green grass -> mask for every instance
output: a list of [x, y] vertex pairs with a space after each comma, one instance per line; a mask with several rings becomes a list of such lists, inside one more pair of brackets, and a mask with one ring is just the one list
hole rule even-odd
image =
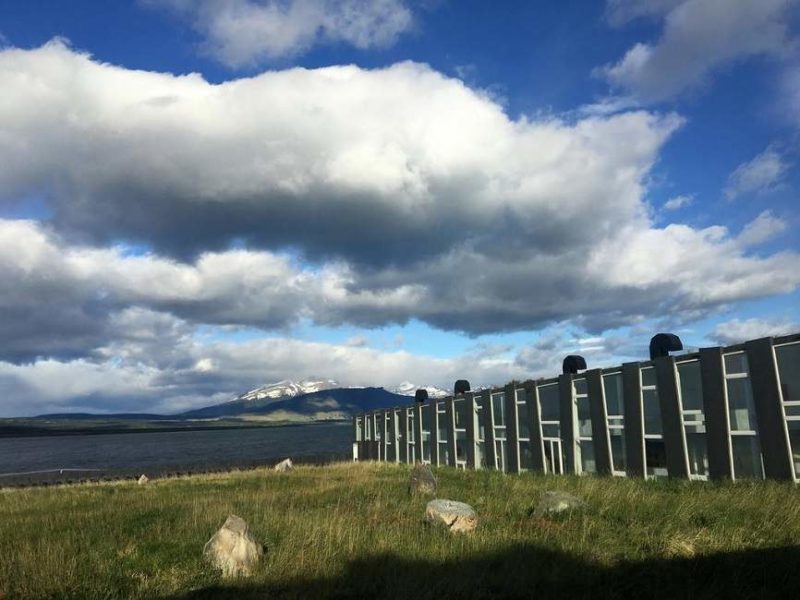
[[[665, 598], [796, 597], [800, 586], [800, 495], [793, 485], [770, 482], [719, 484], [576, 477], [509, 476], [487, 471], [467, 472], [439, 468], [440, 496], [470, 503], [482, 519], [474, 534], [456, 536], [423, 523], [426, 499], [407, 496], [408, 466], [370, 463], [298, 468], [287, 476], [264, 470], [157, 480], [143, 487], [127, 482], [0, 490], [0, 597], [150, 598], [155, 597], [411, 597], [415, 599], [462, 597], [661, 597]], [[268, 548], [265, 559], [251, 578], [231, 581], [222, 579], [202, 561], [202, 547], [230, 513], [243, 517]], [[587, 500], [585, 510], [540, 520], [530, 514], [542, 492], [554, 489], [566, 490]]]

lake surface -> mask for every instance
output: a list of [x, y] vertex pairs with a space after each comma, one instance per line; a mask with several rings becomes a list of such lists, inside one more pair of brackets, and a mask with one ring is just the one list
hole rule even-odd
[[352, 457], [351, 423], [322, 423], [299, 426], [187, 431], [6, 438], [0, 439], [0, 486], [27, 483], [53, 482], [117, 476], [137, 476], [143, 472], [149, 477], [181, 472], [220, 470], [227, 468], [269, 465], [289, 456], [296, 462], [322, 462], [336, 458]]

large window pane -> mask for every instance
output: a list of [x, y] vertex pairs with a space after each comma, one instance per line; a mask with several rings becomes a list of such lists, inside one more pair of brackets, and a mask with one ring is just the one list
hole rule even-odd
[[796, 401], [800, 400], [800, 343], [797, 343], [788, 345], [775, 347], [775, 350], [783, 399], [785, 401]]
[[644, 421], [644, 432], [651, 435], [662, 434], [662, 427], [660, 410], [658, 396], [656, 390], [642, 390]]
[[613, 465], [613, 469], [616, 471], [626, 471], [626, 466], [625, 445], [624, 432], [621, 430], [612, 430], [610, 433], [610, 437]]
[[690, 471], [691, 475], [698, 475], [703, 476], [708, 474], [707, 442], [705, 433], [701, 433], [696, 431], [692, 431], [687, 428], [686, 435], [686, 439]]
[[653, 386], [657, 386], [656, 380], [656, 376], [654, 367], [648, 367], [641, 370], [642, 386], [644, 387]]
[[622, 382], [622, 378], [621, 374], [617, 373], [603, 376], [603, 382], [606, 400], [607, 410], [607, 415], [624, 415], [624, 406]]
[[593, 441], [581, 441], [579, 444], [582, 472], [589, 473], [597, 473], [595, 458]]
[[560, 435], [560, 429], [559, 425], [552, 424], [550, 425], [542, 425], [542, 433], [543, 437], [558, 438]]
[[734, 477], [738, 479], [745, 478], [763, 478], [763, 470], [761, 462], [759, 443], [756, 437], [751, 435], [743, 436], [732, 436], [732, 448], [734, 468]]
[[506, 394], [502, 393], [492, 395], [493, 417], [495, 426], [505, 426], [504, 409], [504, 403], [505, 395]]
[[589, 399], [586, 397], [579, 397], [577, 401], [578, 423], [579, 431], [578, 433], [579, 437], [592, 437], [592, 432]]
[[456, 428], [466, 429], [467, 424], [467, 416], [468, 409], [466, 400], [462, 399], [454, 401], [454, 412], [455, 416]]
[[746, 354], [742, 352], [738, 353], [725, 355], [724, 358], [725, 369], [726, 375], [738, 374], [743, 373], [748, 373], [748, 364]]
[[585, 379], [577, 379], [573, 382], [576, 395], [586, 395], [588, 392], [588, 388], [587, 383]]
[[559, 404], [559, 394], [558, 385], [547, 385], [539, 388], [539, 394], [541, 410], [541, 417], [543, 421], [558, 421], [560, 417]]
[[529, 417], [528, 406], [526, 402], [517, 405], [519, 438], [522, 439], [530, 437], [529, 422]]
[[702, 389], [701, 377], [699, 361], [692, 361], [690, 362], [678, 364], [677, 368], [679, 376], [681, 397], [682, 405], [684, 410], [703, 410]]
[[800, 476], [800, 422], [796, 421], [788, 421], [789, 436], [796, 476]]
[[649, 439], [645, 441], [646, 462], [647, 468], [647, 475], [652, 476], [667, 476], [665, 447], [663, 440], [655, 440]]
[[738, 378], [734, 379], [727, 379], [726, 383], [727, 389], [729, 409], [730, 426], [732, 431], [756, 431], [757, 426], [755, 416], [755, 410], [753, 401], [751, 384], [749, 378]]

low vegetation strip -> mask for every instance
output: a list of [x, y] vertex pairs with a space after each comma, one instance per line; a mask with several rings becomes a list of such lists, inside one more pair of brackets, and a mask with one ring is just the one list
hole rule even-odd
[[[480, 518], [476, 531], [456, 536], [425, 523], [427, 497], [409, 494], [409, 466], [388, 464], [342, 463], [320, 467], [300, 466], [285, 474], [266, 469], [155, 480], [141, 486], [129, 481], [41, 488], [0, 490], [0, 598], [59, 597], [96, 598], [388, 597], [401, 598], [577, 597], [793, 597], [800, 588], [800, 495], [792, 485], [772, 482], [720, 484], [579, 477], [510, 476], [495, 472], [436, 469], [438, 496], [469, 503]], [[231, 513], [246, 519], [254, 538], [265, 543], [265, 555], [249, 578], [225, 579], [203, 560], [203, 546]], [[580, 508], [549, 516], [534, 515], [537, 502], [549, 490], [561, 490], [584, 500]]]

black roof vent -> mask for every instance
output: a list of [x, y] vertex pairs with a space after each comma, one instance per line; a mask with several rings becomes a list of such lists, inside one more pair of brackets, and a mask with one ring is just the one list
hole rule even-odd
[[569, 355], [563, 359], [562, 370], [564, 374], [576, 374], [580, 370], [585, 370], [587, 367], [584, 357], [577, 355]]
[[471, 387], [469, 381], [465, 380], [457, 380], [454, 385], [454, 395], [456, 396], [464, 393], [470, 391]]
[[683, 346], [680, 338], [676, 335], [668, 333], [659, 333], [651, 338], [649, 348], [651, 361], [652, 360], [658, 357], [668, 356], [669, 352], [682, 350]]
[[419, 403], [423, 403], [429, 400], [429, 395], [427, 389], [417, 389], [415, 393], [415, 402]]

